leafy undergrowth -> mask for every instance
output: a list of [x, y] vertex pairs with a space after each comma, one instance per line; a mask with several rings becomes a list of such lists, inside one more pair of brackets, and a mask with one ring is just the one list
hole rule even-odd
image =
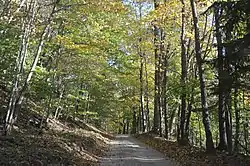
[[228, 155], [224, 153], [220, 152], [216, 152], [216, 154], [208, 154], [204, 152], [202, 152], [199, 148], [188, 145], [186, 146], [180, 146], [177, 142], [167, 141], [166, 139], [158, 137], [152, 134], [146, 133], [138, 135], [134, 136], [141, 141], [158, 150], [163, 153], [168, 157], [173, 159], [179, 162], [181, 165], [186, 166], [196, 166], [194, 165], [201, 166], [249, 166], [250, 164], [250, 158], [242, 155]]
[[27, 118], [19, 117], [20, 120], [14, 130], [11, 136], [5, 137], [0, 137], [0, 165], [56, 165], [98, 165], [98, 158], [104, 154], [107, 149], [107, 144], [112, 136], [105, 133], [88, 124], [81, 122], [74, 123], [74, 121], [68, 122], [63, 123], [55, 120], [50, 120], [49, 124], [49, 129], [45, 130], [41, 130], [32, 126], [27, 125]]

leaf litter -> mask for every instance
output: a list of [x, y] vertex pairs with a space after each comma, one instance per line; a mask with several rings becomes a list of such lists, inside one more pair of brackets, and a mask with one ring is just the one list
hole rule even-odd
[[11, 136], [6, 137], [2, 136], [0, 138], [0, 165], [34, 165], [38, 166], [43, 165], [80, 165], [87, 166], [98, 165], [100, 156], [103, 156], [108, 149], [108, 142], [114, 137], [92, 126], [81, 121], [75, 121], [63, 122], [56, 120], [50, 120], [48, 124], [49, 128], [48, 130], [43, 129], [43, 130], [30, 126], [26, 125], [28, 117], [19, 117], [19, 119]]
[[165, 156], [173, 159], [177, 161], [183, 166], [249, 166], [250, 164], [250, 157], [245, 155], [237, 154], [230, 155], [223, 152], [215, 151], [217, 152], [213, 154], [209, 154], [204, 151], [203, 152], [200, 148], [189, 145], [183, 146], [179, 145], [177, 142], [171, 141], [166, 140], [165, 138], [159, 137], [151, 133], [144, 133], [135, 136], [137, 139], [152, 147], [165, 154]]

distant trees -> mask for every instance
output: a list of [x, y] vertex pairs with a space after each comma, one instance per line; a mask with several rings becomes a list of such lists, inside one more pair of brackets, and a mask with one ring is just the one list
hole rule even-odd
[[[125, 8], [121, 2], [109, 1], [115, 6], [108, 6], [109, 2], [104, 4], [99, 1], [92, 3], [92, 1], [74, 1], [70, 2], [61, 0], [54, 0], [43, 2], [35, 0], [24, 0], [22, 1], [0, 1], [0, 7], [1, 19], [0, 17], [1, 37], [8, 42], [1, 42], [1, 59], [5, 59], [0, 64], [10, 63], [0, 67], [3, 72], [1, 86], [9, 90], [9, 104], [5, 103], [4, 113], [5, 119], [3, 131], [5, 135], [10, 133], [19, 113], [25, 114], [27, 112], [22, 105], [25, 104], [25, 108], [38, 112], [42, 117], [42, 121], [46, 121], [49, 118], [73, 118], [75, 119], [80, 118], [85, 121], [90, 121], [98, 125], [105, 124], [105, 121], [100, 122], [100, 117], [104, 115], [107, 119], [117, 115], [116, 104], [120, 103], [125, 105], [122, 109], [127, 111], [132, 102], [123, 104], [122, 95], [133, 96], [130, 89], [126, 89], [128, 83], [122, 78], [130, 72], [118, 66], [127, 65], [131, 62], [122, 61], [118, 62], [127, 54], [120, 50], [120, 44], [127, 32], [122, 26], [123, 19], [127, 18], [127, 14]], [[112, 33], [114, 29], [118, 30], [116, 34]], [[97, 18], [101, 14], [102, 12], [102, 19]], [[114, 73], [119, 73], [119, 76], [114, 76]], [[33, 102], [37, 104], [30, 107]], [[99, 10], [105, 7], [105, 11]], [[120, 17], [115, 16], [119, 13]], [[120, 79], [121, 77], [121, 82], [116, 81]], [[116, 28], [119, 23], [119, 29]]]
[[[139, 20], [142, 21], [148, 21], [152, 28], [153, 37], [150, 42], [154, 45], [152, 51], [145, 53], [154, 57], [154, 103], [150, 103], [154, 108], [152, 131], [160, 135], [165, 134], [166, 138], [172, 139], [176, 138], [180, 144], [185, 144], [190, 143], [204, 146], [204, 141], [207, 151], [213, 152], [215, 147], [220, 150], [227, 150], [229, 153], [242, 151], [247, 152], [247, 140], [249, 133], [245, 131], [248, 126], [241, 123], [249, 119], [245, 109], [246, 105], [244, 94], [248, 93], [248, 88], [245, 84], [249, 79], [245, 72], [248, 70], [249, 56], [248, 50], [249, 44], [247, 41], [249, 33], [247, 29], [249, 23], [248, 17], [249, 2], [244, 0], [236, 2], [218, 2], [210, 3], [206, 1], [202, 2], [198, 2], [191, 0], [188, 2], [183, 0], [179, 1], [171, 0], [173, 1], [152, 1], [151, 5], [155, 8], [153, 12]], [[200, 120], [202, 119], [204, 125], [204, 129], [201, 127]], [[149, 3], [143, 2], [146, 7]], [[179, 8], [176, 5], [183, 4]], [[245, 16], [240, 17], [240, 13]], [[244, 133], [240, 135], [240, 130]], [[189, 16], [187, 13], [193, 13]], [[238, 149], [241, 144], [241, 150]], [[179, 35], [179, 39], [175, 38]]]

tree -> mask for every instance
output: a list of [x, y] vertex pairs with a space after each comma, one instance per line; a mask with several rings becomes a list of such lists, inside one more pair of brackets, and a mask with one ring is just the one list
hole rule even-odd
[[[49, 35], [49, 28], [53, 18], [56, 8], [56, 6], [59, 1], [57, 1], [53, 2], [52, 8], [48, 17], [46, 21], [46, 23], [42, 31], [41, 36], [37, 45], [36, 51], [34, 53], [34, 58], [30, 69], [27, 75], [23, 80], [23, 85], [19, 85], [21, 84], [21, 78], [26, 60], [29, 42], [29, 37], [33, 22], [35, 20], [35, 16], [38, 9], [38, 3], [39, 2], [35, 1], [34, 2], [26, 3], [27, 11], [31, 14], [31, 18], [27, 18], [26, 22], [22, 22], [24, 31], [22, 37], [22, 42], [20, 45], [19, 53], [18, 57], [16, 61], [17, 62], [15, 68], [15, 79], [13, 83], [13, 87], [12, 92], [9, 103], [5, 122], [4, 133], [6, 135], [10, 132], [14, 122], [14, 117], [15, 119], [17, 115], [21, 108], [22, 103], [24, 98], [24, 94], [28, 86], [35, 69], [39, 60], [40, 55], [42, 51], [44, 43], [46, 39]], [[20, 2], [23, 3], [25, 2]]]
[[[155, 62], [155, 78], [154, 101], [154, 116], [153, 127], [153, 131], [156, 133], [161, 133], [160, 129], [161, 127], [161, 118], [160, 113], [161, 115], [160, 102], [160, 85], [159, 87], [160, 81], [159, 61], [160, 55], [160, 51], [159, 46], [160, 40], [159, 42], [160, 34], [160, 30], [155, 24], [154, 26], [154, 42], [155, 46], [154, 50]], [[159, 6], [158, 2], [156, 1], [154, 1], [154, 6], [156, 10]]]
[[203, 122], [206, 134], [206, 150], [209, 152], [214, 151], [214, 146], [212, 136], [210, 120], [208, 107], [207, 102], [207, 97], [206, 88], [204, 80], [204, 72], [202, 66], [202, 52], [200, 42], [199, 30], [198, 21], [198, 16], [196, 8], [196, 5], [194, 0], [190, 0], [192, 11], [193, 18], [193, 22], [195, 34], [195, 46], [196, 58], [198, 69], [200, 85], [201, 97], [202, 106]]

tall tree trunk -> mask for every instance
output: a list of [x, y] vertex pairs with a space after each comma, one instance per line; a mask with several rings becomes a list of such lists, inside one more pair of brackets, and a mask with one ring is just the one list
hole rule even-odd
[[216, 34], [217, 44], [217, 48], [218, 56], [217, 54], [218, 62], [218, 74], [219, 84], [218, 88], [219, 98], [219, 108], [218, 112], [219, 126], [219, 144], [217, 148], [217, 149], [222, 150], [227, 150], [227, 146], [228, 146], [226, 138], [225, 113], [225, 93], [223, 79], [224, 62], [223, 58], [223, 54], [222, 37], [220, 26], [220, 22], [222, 11], [223, 10], [219, 7], [221, 6], [216, 6], [215, 9], [215, 20]]
[[193, 22], [195, 34], [195, 46], [196, 58], [198, 69], [200, 85], [201, 95], [202, 110], [204, 129], [205, 127], [206, 139], [206, 150], [209, 152], [213, 152], [214, 150], [214, 145], [212, 137], [211, 127], [208, 107], [207, 100], [206, 86], [205, 83], [204, 72], [202, 66], [202, 54], [200, 38], [199, 31], [198, 20], [198, 16], [196, 6], [196, 4], [194, 0], [190, 0], [192, 11], [193, 18]]
[[[141, 48], [140, 44], [138, 47], [139, 47], [140, 64], [140, 69], [139, 69], [140, 74], [139, 78], [140, 76], [140, 116], [141, 114], [140, 119], [140, 131], [145, 132], [145, 118], [144, 101], [144, 77], [143, 79], [144, 73], [144, 54], [141, 49]], [[139, 7], [139, 18], [141, 21], [142, 15], [142, 5], [140, 2]], [[142, 41], [142, 38], [139, 38], [139, 45]]]
[[[231, 58], [233, 51], [231, 47], [226, 47], [225, 66], [224, 75], [226, 75], [225, 77], [225, 81], [224, 86], [226, 87], [225, 92], [225, 107], [226, 115], [225, 113], [226, 121], [226, 133], [227, 137], [228, 149], [227, 149], [230, 155], [232, 152], [232, 131], [232, 86], [233, 80], [231, 75], [232, 71], [231, 62]], [[232, 33], [231, 35], [232, 29], [227, 29], [226, 32], [226, 41], [231, 41], [232, 39]]]
[[[166, 83], [164, 84], [164, 78], [166, 82], [166, 78], [165, 72], [167, 69], [167, 67], [165, 63], [165, 58], [166, 54], [165, 47], [164, 41], [165, 43], [165, 34], [161, 28], [160, 31], [160, 47], [159, 45], [160, 52], [158, 62], [159, 60], [158, 72], [159, 70], [158, 77], [158, 86], [159, 92], [158, 90], [159, 96], [159, 108], [160, 122], [159, 135], [162, 136], [162, 124], [164, 111], [163, 109], [167, 107], [165, 106], [164, 105], [164, 97], [166, 94]], [[165, 87], [165, 91], [164, 89]]]
[[166, 95], [167, 91], [167, 81], [168, 73], [167, 69], [168, 65], [168, 60], [166, 54], [164, 56], [164, 64], [163, 79], [163, 91], [162, 89], [163, 97], [163, 103], [162, 101], [163, 105], [162, 108], [164, 116], [164, 120], [165, 134], [165, 138], [168, 139], [168, 104], [167, 93]]
[[[159, 38], [159, 31], [160, 31], [158, 27], [156, 26], [154, 26], [154, 41], [155, 47], [154, 51], [155, 57], [155, 79], [154, 100], [154, 111], [153, 128], [153, 132], [159, 134], [160, 126], [160, 107], [159, 102], [160, 102], [159, 85], [159, 66], [159, 43], [160, 45]], [[157, 1], [156, 3], [156, 0], [154, 0], [154, 5], [155, 9], [157, 9], [159, 5]]]
[[181, 100], [181, 108], [180, 127], [180, 139], [179, 143], [184, 144], [186, 144], [187, 140], [187, 138], [185, 138], [185, 131], [184, 126], [185, 128], [186, 114], [186, 88], [187, 70], [187, 57], [186, 38], [186, 12], [185, 0], [181, 0], [182, 5], [182, 23], [181, 42], [181, 68], [182, 66], [181, 75], [181, 83], [182, 87]]
[[144, 63], [143, 59], [144, 60], [143, 54], [141, 52], [141, 48], [140, 50], [140, 54], [139, 52], [140, 56], [140, 103], [141, 119], [141, 128], [142, 132], [145, 132], [145, 118], [144, 103], [144, 80], [143, 75]]
[[159, 133], [160, 123], [159, 106], [159, 92], [158, 83], [159, 79], [158, 76], [158, 72], [159, 72], [157, 68], [158, 64], [158, 54], [156, 49], [155, 51], [155, 77], [154, 98], [154, 111], [153, 128], [153, 132], [158, 133]]

